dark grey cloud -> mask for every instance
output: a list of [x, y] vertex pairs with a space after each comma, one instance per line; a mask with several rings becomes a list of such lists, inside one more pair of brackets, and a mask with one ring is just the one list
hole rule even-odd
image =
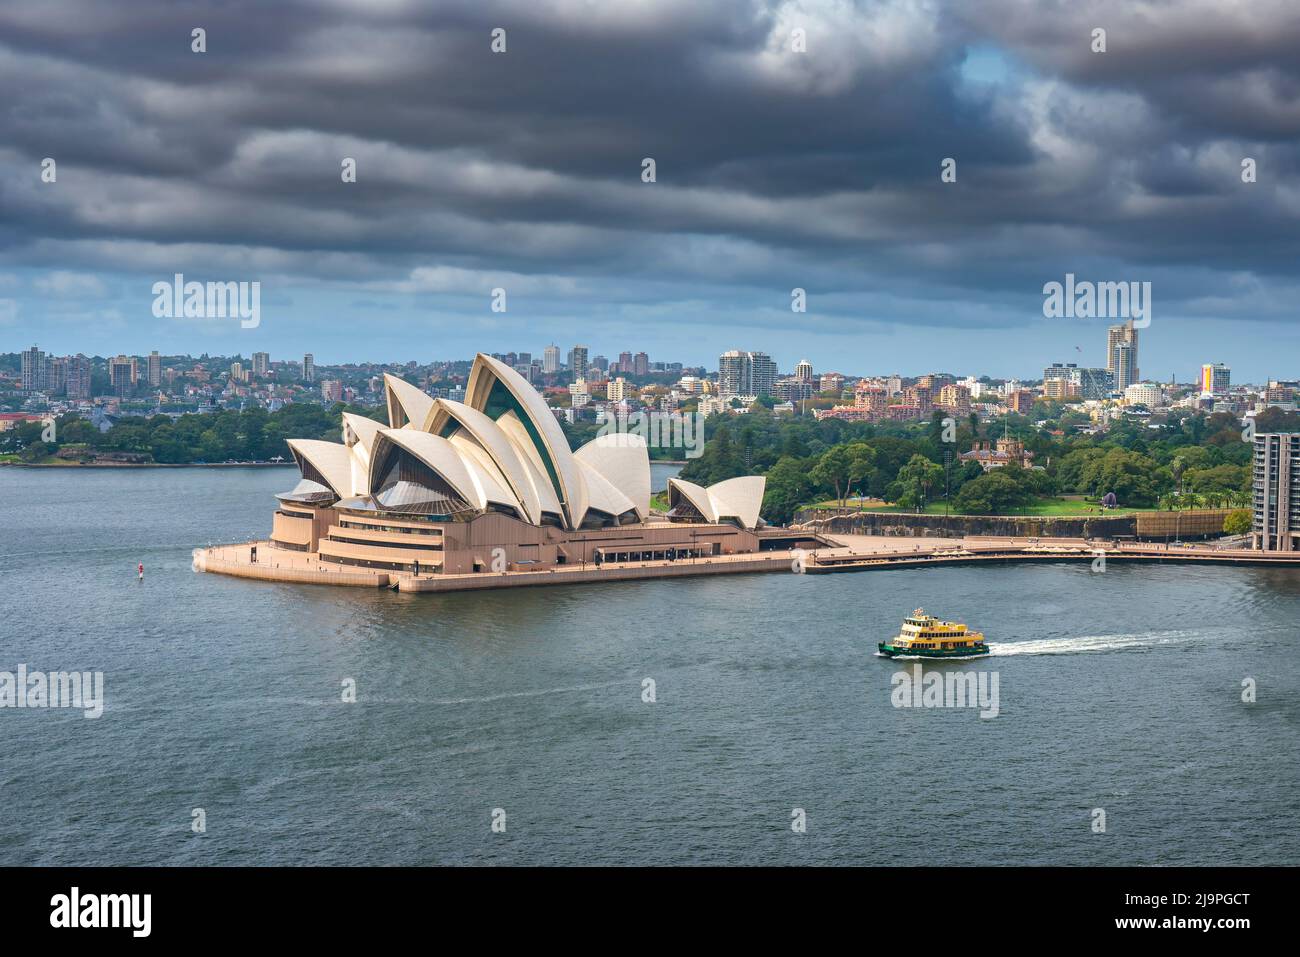
[[[794, 284], [818, 290], [826, 307], [854, 320], [889, 297], [922, 324], [997, 322], [996, 315], [1023, 316], [1046, 280], [1089, 268], [1114, 278], [1160, 278], [1165, 299], [1239, 318], [1276, 318], [1292, 294], [1300, 198], [1300, 18], [1293, 3], [1271, 0], [1237, 6], [1202, 0], [1135, 5], [1125, 2], [754, 0], [634, 2], [278, 2], [107, 3], [53, 0], [0, 8], [0, 116], [0, 258], [14, 269], [154, 274], [220, 269], [356, 286], [348, 302], [374, 302], [371, 292], [476, 297], [496, 277], [572, 306], [730, 297], [730, 307], [785, 296]], [[46, 155], [59, 160], [59, 184], [40, 184], [37, 164]], [[360, 182], [339, 183], [341, 157], [358, 159]], [[640, 183], [640, 160], [656, 158], [659, 183]], [[939, 182], [942, 158], [958, 159], [958, 183]], [[206, 28], [208, 53], [190, 52], [190, 29]], [[1089, 51], [1090, 30], [1108, 29], [1107, 53]], [[1241, 183], [1240, 160], [1258, 160], [1259, 182]], [[790, 30], [806, 29], [808, 53], [789, 52]], [[489, 32], [506, 28], [508, 53], [492, 54]], [[1251, 277], [1249, 297], [1230, 295], [1242, 276]]]

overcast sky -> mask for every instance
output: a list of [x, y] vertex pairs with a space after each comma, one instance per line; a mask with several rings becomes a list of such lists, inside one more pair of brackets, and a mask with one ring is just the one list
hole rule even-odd
[[[1152, 282], [1152, 321], [1140, 344], [1143, 377], [1187, 381], [1204, 361], [1229, 362], [1236, 381], [1300, 376], [1300, 149], [1300, 4], [1290, 0], [860, 2], [723, 0], [554, 0], [201, 2], [49, 0], [0, 6], [0, 352], [36, 344], [55, 353], [271, 352], [273, 359], [313, 351], [320, 362], [449, 358], [583, 342], [597, 355], [629, 350], [713, 368], [727, 347], [769, 351], [786, 372], [801, 358], [848, 373], [947, 371], [1033, 378], [1052, 360], [1104, 366], [1105, 319], [1044, 319], [1042, 285], [1065, 279]], [[261, 325], [247, 330], [232, 320], [155, 318], [152, 285], [180, 271], [188, 280], [261, 282]], [[807, 289], [807, 313], [790, 311], [792, 288]], [[492, 288], [505, 288], [507, 312], [490, 311]], [[356, 159], [357, 183], [342, 183], [343, 158]], [[1256, 160], [1257, 182], [1242, 182], [1242, 159]], [[193, 28], [206, 30], [206, 53], [191, 51]], [[643, 158], [655, 159], [657, 182], [642, 182]], [[956, 160], [956, 183], [941, 181], [941, 162]], [[491, 51], [493, 28], [505, 29], [506, 52]], [[43, 158], [56, 160], [56, 182], [42, 182]], [[1106, 53], [1092, 52], [1096, 27], [1106, 29]], [[791, 50], [795, 29], [806, 34], [806, 53]]]

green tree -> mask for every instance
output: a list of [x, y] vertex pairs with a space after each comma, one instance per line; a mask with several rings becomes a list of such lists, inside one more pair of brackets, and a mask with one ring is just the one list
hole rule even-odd
[[1253, 519], [1251, 511], [1247, 509], [1238, 509], [1229, 513], [1224, 520], [1223, 532], [1227, 535], [1242, 535], [1250, 532], [1253, 524]]
[[1015, 469], [1007, 467], [993, 469], [982, 476], [965, 484], [952, 503], [957, 511], [967, 514], [982, 514], [993, 515], [1006, 513], [1030, 500], [1029, 478], [1017, 476]]
[[792, 457], [782, 457], [767, 474], [762, 513], [767, 520], [779, 524], [787, 524], [792, 520], [796, 509], [808, 500], [814, 488], [805, 463]]
[[812, 480], [820, 485], [833, 489], [842, 507], [848, 494], [854, 485], [868, 479], [874, 467], [875, 452], [863, 442], [833, 446], [821, 456], [811, 473]]
[[932, 489], [943, 484], [943, 467], [916, 453], [899, 472], [896, 482], [898, 487], [897, 504], [906, 508], [923, 508]]

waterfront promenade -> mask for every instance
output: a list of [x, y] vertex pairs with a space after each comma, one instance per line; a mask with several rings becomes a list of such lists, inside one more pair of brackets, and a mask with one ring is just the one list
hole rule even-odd
[[[795, 571], [796, 554], [788, 549], [693, 559], [569, 565], [532, 571], [518, 570], [464, 574], [421, 573], [368, 569], [319, 561], [313, 554], [281, 549], [263, 541], [195, 550], [194, 570], [268, 581], [360, 587], [390, 587], [405, 592], [442, 592], [725, 574]], [[962, 539], [935, 539], [837, 534], [821, 536], [829, 544], [803, 552], [801, 569], [810, 575], [881, 569], [1006, 562], [1104, 561], [1282, 566], [1300, 569], [1300, 553], [1267, 552], [1209, 544], [1185, 545], [1060, 538], [1011, 538], [974, 536]], [[257, 561], [252, 560], [252, 546], [257, 547]]]

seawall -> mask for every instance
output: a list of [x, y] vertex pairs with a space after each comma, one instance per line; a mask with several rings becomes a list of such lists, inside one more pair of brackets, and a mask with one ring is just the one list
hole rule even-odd
[[1140, 512], [1121, 515], [1069, 516], [1014, 516], [938, 515], [864, 511], [847, 509], [801, 509], [795, 514], [794, 523], [815, 531], [833, 534], [954, 538], [985, 536], [1012, 538], [1059, 538], [1110, 539], [1123, 537], [1159, 539], [1170, 538], [1194, 539], [1220, 535], [1229, 509], [1208, 509]]

